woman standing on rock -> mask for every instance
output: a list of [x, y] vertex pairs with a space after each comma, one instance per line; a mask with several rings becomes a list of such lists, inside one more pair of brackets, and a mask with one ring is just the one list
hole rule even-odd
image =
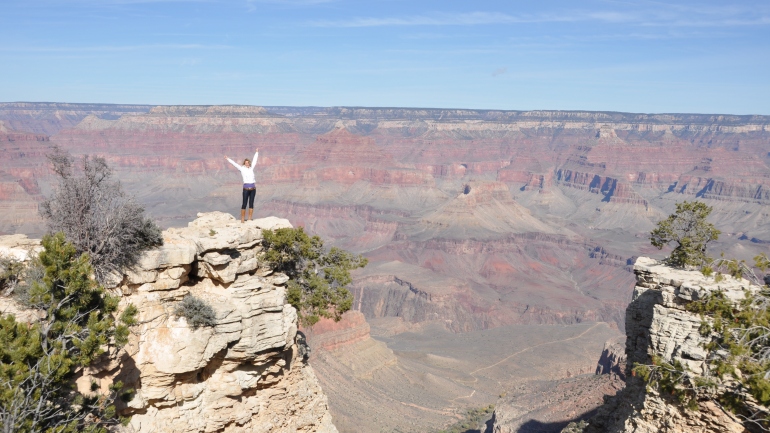
[[244, 160], [243, 165], [238, 164], [225, 155], [226, 160], [240, 171], [243, 179], [243, 191], [242, 196], [243, 198], [241, 212], [241, 222], [244, 223], [247, 203], [249, 204], [249, 220], [253, 220], [253, 211], [256, 189], [254, 169], [258, 158], [258, 148], [257, 148], [254, 155], [253, 162], [248, 159]]

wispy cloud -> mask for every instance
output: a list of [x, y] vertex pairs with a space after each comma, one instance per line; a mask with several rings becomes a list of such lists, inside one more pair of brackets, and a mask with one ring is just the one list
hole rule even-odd
[[[78, 4], [94, 6], [108, 6], [131, 5], [137, 5], [161, 3], [216, 3], [221, 0], [65, 0], [71, 4]], [[62, 2], [55, 2], [59, 4]]]
[[755, 26], [770, 25], [770, 16], [763, 17], [740, 19], [736, 18], [714, 19], [678, 19], [670, 21], [648, 21], [640, 23], [639, 25], [651, 27], [659, 26], [682, 27], [732, 27]]
[[252, 4], [256, 3], [277, 4], [294, 6], [315, 5], [321, 4], [332, 3], [340, 0], [247, 0], [247, 2]]
[[118, 52], [148, 50], [197, 50], [220, 49], [230, 49], [235, 47], [224, 45], [190, 44], [148, 44], [146, 45], [116, 45], [94, 46], [82, 46], [56, 47], [52, 46], [44, 47], [40, 46], [28, 47], [0, 47], [0, 51], [7, 52], [48, 52], [61, 53], [84, 52]]
[[280, 5], [290, 7], [297, 7], [314, 6], [336, 2], [340, 0], [246, 0], [247, 9], [249, 12], [253, 12], [257, 10], [257, 4]]
[[395, 17], [359, 17], [337, 20], [320, 20], [312, 21], [308, 24], [316, 27], [349, 28], [414, 26], [465, 26], [507, 24], [547, 23], [587, 22], [592, 21], [613, 24], [627, 24], [641, 26], [696, 27], [715, 27], [758, 26], [770, 24], [770, 14], [764, 15], [758, 11], [749, 11], [733, 8], [718, 8], [701, 10], [699, 14], [686, 10], [651, 8], [642, 10], [616, 11], [563, 11], [558, 13], [538, 14], [515, 14], [482, 11], [458, 13], [440, 13]]
[[579, 18], [571, 16], [518, 16], [497, 12], [471, 12], [469, 13], [438, 13], [430, 15], [422, 15], [402, 17], [362, 17], [343, 20], [324, 20], [314, 21], [310, 24], [319, 27], [373, 27], [396, 26], [462, 26], [492, 24], [500, 24], [546, 22], [564, 22], [575, 21]]

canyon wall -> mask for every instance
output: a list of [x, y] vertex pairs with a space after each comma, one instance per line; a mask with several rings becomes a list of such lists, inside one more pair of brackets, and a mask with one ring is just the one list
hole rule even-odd
[[[42, 225], [35, 211], [53, 182], [43, 154], [54, 144], [76, 154], [103, 154], [129, 192], [133, 192], [157, 221], [165, 227], [183, 225], [200, 209], [238, 211], [240, 177], [222, 158], [250, 156], [259, 147], [257, 215], [280, 215], [343, 248], [365, 254], [380, 273], [363, 272], [356, 275], [356, 300], [368, 317], [400, 317], [410, 322], [441, 321], [455, 331], [481, 329], [515, 323], [574, 323], [597, 320], [624, 326], [623, 314], [633, 281], [629, 265], [635, 257], [655, 253], [645, 238], [656, 222], [672, 211], [677, 201], [699, 199], [714, 207], [711, 220], [725, 233], [715, 247], [742, 258], [752, 258], [770, 239], [770, 117], [760, 116], [666, 114], [658, 115], [595, 112], [221, 106], [111, 106], [21, 103], [0, 105], [0, 117], [9, 138], [1, 142], [0, 192], [4, 213], [0, 218], [0, 232], [40, 234]], [[70, 119], [50, 130], [52, 118]], [[445, 288], [421, 280], [445, 280]]]
[[12, 130], [27, 131], [40, 134], [53, 135], [62, 129], [74, 127], [89, 115], [105, 119], [116, 119], [125, 114], [138, 114], [148, 112], [152, 106], [142, 105], [116, 104], [85, 104], [25, 102], [13, 102], [9, 103], [0, 103], [0, 121], [4, 121]]
[[[597, 112], [221, 106], [106, 106], [96, 105], [11, 103], [0, 105], [0, 118], [6, 126], [0, 188], [4, 213], [0, 218], [0, 232], [40, 234], [43, 224], [36, 215], [37, 206], [53, 181], [43, 154], [53, 144], [76, 154], [100, 154], [116, 169], [116, 176], [147, 208], [148, 213], [166, 227], [184, 225], [201, 209], [238, 212], [240, 177], [222, 158], [250, 156], [259, 147], [257, 215], [280, 215], [343, 248], [367, 255], [373, 265], [390, 268], [376, 277], [365, 273], [356, 282], [358, 301], [368, 317], [395, 316], [414, 322], [437, 319], [456, 331], [520, 323], [573, 323], [595, 320], [616, 322], [621, 330], [633, 279], [628, 264], [637, 256], [655, 253], [645, 238], [655, 223], [672, 211], [677, 201], [699, 199], [714, 207], [712, 221], [725, 233], [715, 247], [745, 259], [755, 255], [770, 238], [770, 117], [760, 116], [666, 114], [662, 115]], [[448, 279], [452, 300], [421, 285], [411, 284], [430, 296], [424, 299], [395, 280], [413, 283], [416, 273]], [[52, 119], [64, 119], [52, 130]]]
[[[361, 388], [353, 392], [339, 391], [340, 412], [355, 413], [352, 395], [364, 395], [370, 384], [343, 369], [358, 352], [344, 349], [364, 344], [381, 360], [391, 359], [383, 342], [397, 346], [396, 335], [409, 339], [418, 334], [444, 337], [434, 325], [452, 333], [479, 333], [501, 329], [526, 333], [533, 342], [540, 331], [581, 328], [598, 321], [612, 324], [603, 332], [590, 335], [598, 356], [605, 341], [613, 335], [623, 337], [626, 310], [633, 288], [632, 265], [636, 257], [662, 254], [649, 245], [648, 232], [681, 201], [699, 199], [715, 209], [709, 219], [724, 233], [713, 247], [735, 257], [750, 259], [770, 243], [770, 117], [673, 114], [656, 115], [600, 112], [217, 106], [106, 107], [74, 104], [3, 104], [0, 113], [8, 139], [0, 141], [0, 207], [0, 233], [42, 234], [42, 223], [36, 215], [37, 205], [54, 183], [43, 155], [54, 144], [77, 155], [103, 155], [125, 187], [163, 227], [185, 226], [200, 209], [238, 213], [241, 177], [222, 157], [250, 158], [258, 147], [256, 216], [280, 215], [333, 245], [367, 256], [370, 266], [354, 273], [354, 306], [372, 327], [374, 338], [363, 338], [364, 324], [350, 322], [352, 335], [322, 343], [330, 371]], [[413, 415], [450, 416], [461, 404], [490, 404], [498, 394], [482, 397], [458, 385], [452, 402], [419, 403], [434, 398], [390, 399], [394, 407], [412, 404], [442, 413], [414, 409]], [[507, 336], [498, 335], [493, 345], [501, 345]], [[436, 368], [436, 376], [455, 374]], [[397, 412], [375, 414], [380, 420]], [[592, 364], [582, 361], [580, 372]]]

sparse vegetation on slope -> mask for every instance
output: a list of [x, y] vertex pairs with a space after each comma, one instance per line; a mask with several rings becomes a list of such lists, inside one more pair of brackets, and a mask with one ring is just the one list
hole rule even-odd
[[339, 321], [343, 313], [351, 309], [353, 297], [347, 287], [352, 281], [350, 270], [366, 266], [368, 259], [335, 247], [325, 250], [323, 240], [318, 236], [309, 236], [301, 226], [297, 228], [281, 228], [274, 231], [264, 230], [265, 259], [277, 271], [285, 273], [290, 279], [288, 283], [288, 300], [297, 310], [301, 323], [306, 326], [311, 326], [323, 317]]
[[0, 295], [6, 295], [13, 292], [19, 282], [20, 282], [24, 267], [23, 263], [11, 257], [0, 257]]
[[482, 423], [491, 416], [494, 411], [494, 405], [491, 405], [479, 408], [468, 409], [461, 420], [443, 429], [436, 431], [436, 433], [465, 433], [471, 431], [478, 431]]
[[96, 393], [85, 395], [74, 389], [72, 380], [77, 369], [88, 365], [111, 347], [117, 347], [126, 343], [130, 325], [135, 323], [136, 308], [130, 306], [124, 310], [116, 324], [118, 299], [107, 294], [91, 277], [93, 270], [87, 254], [79, 254], [74, 245], [65, 241], [64, 235], [60, 233], [43, 237], [43, 249], [38, 258], [45, 271], [42, 280], [33, 282], [27, 295], [30, 306], [46, 312], [45, 319], [31, 324], [18, 322], [10, 315], [0, 318], [0, 433], [51, 432], [63, 433], [106, 432], [106, 426], [118, 422], [112, 402], [122, 385], [118, 382], [108, 395]]

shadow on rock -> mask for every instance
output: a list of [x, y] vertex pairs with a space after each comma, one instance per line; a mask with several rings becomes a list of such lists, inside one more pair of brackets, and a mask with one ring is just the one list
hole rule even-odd
[[[566, 427], [571, 427], [563, 432], [565, 433], [576, 433], [581, 432], [588, 425], [584, 423], [580, 426], [581, 421], [587, 420], [596, 414], [596, 410], [593, 410], [571, 420], [556, 422], [544, 422], [537, 420], [530, 420], [520, 426], [516, 433], [561, 433]], [[490, 429], [488, 433], [492, 432]]]

